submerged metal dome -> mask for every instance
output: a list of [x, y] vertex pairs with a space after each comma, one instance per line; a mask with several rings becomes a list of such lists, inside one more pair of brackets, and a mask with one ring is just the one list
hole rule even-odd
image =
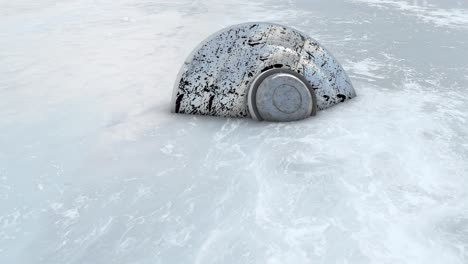
[[356, 96], [354, 89], [343, 68], [326, 49], [317, 42], [294, 29], [280, 25], [268, 23], [247, 23], [230, 27], [217, 32], [199, 45], [186, 60], [177, 78], [174, 89], [172, 102], [173, 112], [180, 113], [232, 117], [251, 117], [256, 120], [277, 121], [293, 121], [303, 119], [331, 106]]

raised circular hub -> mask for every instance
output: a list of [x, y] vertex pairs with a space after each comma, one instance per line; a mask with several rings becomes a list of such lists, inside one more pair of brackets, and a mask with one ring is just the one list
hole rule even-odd
[[248, 106], [252, 117], [257, 120], [276, 121], [294, 121], [303, 119], [316, 113], [316, 102], [315, 95], [313, 90], [304, 77], [293, 71], [284, 69], [273, 69], [262, 73], [255, 78], [250, 87], [248, 97]]
[[[296, 87], [287, 84], [283, 84], [274, 88], [273, 97], [273, 103], [276, 108], [282, 112], [289, 114], [291, 114], [299, 110], [302, 102], [302, 98], [301, 94]], [[276, 77], [277, 78], [280, 76]]]

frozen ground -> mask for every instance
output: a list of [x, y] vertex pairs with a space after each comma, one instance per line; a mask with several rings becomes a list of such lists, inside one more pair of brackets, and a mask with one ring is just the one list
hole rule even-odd
[[[378, 0], [219, 1], [215, 0], [176, 1], [124, 0], [0, 0], [0, 263], [341, 263], [415, 263], [467, 264], [468, 258], [468, 4], [465, 0], [414, 1]], [[225, 26], [246, 21], [270, 21], [290, 25], [314, 37], [331, 50], [347, 69], [358, 94], [356, 99], [319, 113], [317, 117], [296, 123], [272, 124], [243, 120], [174, 115], [168, 112], [173, 83], [179, 67], [192, 48], [211, 33]]]

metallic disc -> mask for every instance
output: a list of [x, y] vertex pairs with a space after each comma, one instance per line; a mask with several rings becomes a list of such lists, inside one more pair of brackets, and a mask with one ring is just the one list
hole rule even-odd
[[278, 122], [295, 121], [303, 119], [315, 114], [317, 110], [317, 104], [314, 90], [312, 88], [305, 78], [293, 71], [284, 69], [272, 69], [264, 72], [258, 75], [253, 81], [249, 90], [248, 99], [248, 106], [250, 114], [254, 119], [258, 120], [273, 121]]

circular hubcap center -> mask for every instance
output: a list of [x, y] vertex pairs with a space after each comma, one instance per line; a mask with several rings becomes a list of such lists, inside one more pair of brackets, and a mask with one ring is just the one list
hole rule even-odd
[[277, 109], [282, 112], [290, 114], [298, 111], [301, 106], [302, 102], [302, 98], [299, 92], [293, 85], [283, 84], [275, 88], [273, 96], [273, 103]]
[[254, 119], [270, 121], [294, 121], [303, 119], [315, 113], [316, 109], [316, 103], [315, 94], [312, 89], [307, 83], [307, 79], [298, 73], [288, 69], [271, 69], [259, 74], [253, 80], [250, 87], [247, 102], [250, 114]]

